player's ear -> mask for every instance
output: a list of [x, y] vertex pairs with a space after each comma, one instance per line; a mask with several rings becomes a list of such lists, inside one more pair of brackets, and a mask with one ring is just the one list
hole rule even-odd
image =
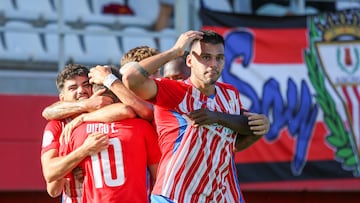
[[64, 96], [61, 92], [59, 95], [59, 99], [60, 101], [64, 101]]
[[185, 60], [186, 64], [190, 69], [192, 61], [192, 60], [190, 55], [188, 55]]

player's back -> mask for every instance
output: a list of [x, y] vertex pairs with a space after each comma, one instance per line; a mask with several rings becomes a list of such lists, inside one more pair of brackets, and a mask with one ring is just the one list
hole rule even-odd
[[85, 137], [93, 132], [102, 132], [108, 134], [110, 143], [109, 148], [84, 160], [83, 164], [86, 173], [84, 181], [84, 199], [90, 202], [117, 202], [120, 200], [123, 202], [148, 202], [146, 183], [146, 170], [148, 159], [149, 150], [148, 141], [149, 137], [156, 138], [156, 134], [152, 126], [147, 121], [140, 119], [127, 119], [122, 121], [108, 123], [90, 122], [84, 123], [74, 130], [72, 137], [75, 148], [87, 138]]

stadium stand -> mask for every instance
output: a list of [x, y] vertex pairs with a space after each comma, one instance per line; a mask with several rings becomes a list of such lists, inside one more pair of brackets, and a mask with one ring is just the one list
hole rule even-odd
[[226, 12], [232, 12], [232, 7], [229, 1], [210, 0], [203, 0], [202, 3], [203, 1], [204, 6], [211, 10], [214, 10]]
[[[135, 47], [139, 46], [144, 45], [154, 48], [158, 48], [156, 44], [155, 38], [151, 36], [147, 35], [146, 36], [147, 31], [146, 29], [139, 27], [131, 27], [129, 26], [123, 29], [124, 36], [122, 38], [122, 44], [124, 53]], [[145, 36], [144, 34], [145, 32]]]
[[28, 23], [20, 21], [8, 21], [4, 26], [8, 29], [4, 33], [4, 39], [6, 50], [4, 54], [0, 56], [3, 59], [23, 61], [27, 61], [42, 60], [46, 59], [46, 53], [41, 43], [40, 36], [36, 33], [30, 32], [26, 32], [26, 30], [30, 30], [32, 27], [32, 25]]
[[[10, 62], [15, 62], [17, 67], [19, 63], [26, 62], [28, 67], [32, 62], [36, 66], [42, 66], [44, 61], [47, 66], [51, 64], [52, 68], [44, 68], [57, 70], [56, 65], [62, 59], [64, 63], [73, 62], [88, 64], [106, 64], [104, 63], [118, 64], [122, 53], [131, 48], [134, 44], [134, 40], [146, 40], [137, 44], [146, 44], [155, 48], [158, 48], [153, 35], [149, 36], [146, 34], [151, 32], [151, 27], [155, 22], [159, 8], [159, 0], [106, 1], [94, 0], [64, 0], [60, 1], [56, 0], [3, 0], [0, 6], [0, 36], [2, 41], [0, 61], [6, 61], [7, 67]], [[117, 15], [104, 13], [104, 7], [110, 3], [127, 4], [132, 10], [134, 15]], [[105, 48], [103, 50], [115, 49], [114, 50], [100, 53], [99, 45]], [[60, 22], [63, 22], [63, 30], [59, 29]], [[149, 11], [149, 3], [152, 9]], [[63, 42], [61, 39], [59, 36], [63, 36]], [[32, 43], [30, 46], [25, 43]], [[64, 50], [63, 55], [61, 51]]]
[[[149, 29], [154, 24], [156, 19], [159, 12], [160, 7], [159, 0], [116, 0], [110, 1], [95, 0], [91, 0], [92, 7], [94, 8], [94, 14], [104, 19], [109, 23], [110, 23], [114, 26], [122, 28], [129, 26], [137, 26]], [[108, 8], [111, 10], [108, 12], [104, 12], [107, 10], [104, 8]]]
[[[63, 7], [64, 21], [74, 27], [83, 27], [89, 24], [103, 24], [108, 25], [112, 24], [111, 19], [99, 14], [98, 12], [95, 12], [93, 5], [90, 0], [75, 0], [77, 1], [69, 0], [63, 0]], [[74, 9], [76, 10], [74, 13]]]
[[176, 36], [176, 31], [174, 29], [170, 28], [166, 28], [160, 31], [160, 36], [162, 36], [158, 38], [158, 48], [160, 51], [164, 51], [172, 47], [175, 42], [176, 42], [176, 38], [173, 36]]
[[[122, 54], [135, 46], [146, 45], [163, 50], [170, 47], [177, 37], [181, 29], [177, 30], [173, 28], [159, 32], [152, 31], [152, 27], [157, 17], [159, 9], [159, 0], [56, 0], [1, 0], [0, 7], [0, 81], [1, 87], [0, 92], [11, 92], [17, 80], [17, 92], [30, 92], [35, 93], [56, 92], [53, 87], [47, 89], [47, 85], [41, 85], [44, 81], [48, 82], [48, 72], [53, 77], [66, 63], [80, 63], [90, 66], [98, 64], [106, 64], [119, 65], [119, 60]], [[121, 14], [106, 14], [105, 7], [112, 3], [128, 6], [132, 11], [133, 15]], [[39, 75], [45, 72], [46, 77], [36, 80], [33, 73]], [[31, 87], [42, 87], [34, 91]], [[9, 81], [4, 77], [10, 77], [14, 78]], [[32, 85], [26, 85], [30, 80]], [[31, 79], [27, 78], [30, 73]]]
[[[58, 24], [57, 23], [53, 23], [46, 26], [47, 31], [44, 35], [45, 46], [47, 51], [51, 57], [49, 58], [54, 59], [55, 63], [60, 57], [61, 46], [59, 45], [63, 45], [63, 47], [62, 47], [64, 51], [63, 55], [65, 63], [72, 62], [79, 62], [74, 60], [76, 59], [81, 58], [84, 58], [85, 53], [84, 52], [84, 48], [81, 44], [80, 40], [80, 36], [78, 34], [68, 31], [72, 29], [67, 25], [63, 25], [63, 29], [61, 31]], [[64, 34], [63, 43], [59, 43], [61, 39], [59, 37], [62, 32], [67, 34]]]
[[88, 25], [85, 29], [84, 41], [85, 49], [85, 57], [84, 63], [89, 64], [89, 63], [93, 65], [102, 64], [105, 62], [107, 64], [113, 64], [111, 65], [119, 64], [119, 61], [122, 55], [122, 51], [119, 42], [118, 37], [110, 34], [108, 34], [110, 30], [106, 27], [99, 25]]
[[1, 0], [0, 9], [0, 25], [3, 25], [10, 16], [14, 13], [15, 13], [15, 8], [13, 4], [12, 0], [3, 0], [2, 2]]
[[[56, 11], [54, 7], [51, 3], [50, 0], [36, 0], [35, 4], [34, 1], [24, 0], [16, 0], [16, 14], [18, 18], [23, 18], [21, 19], [32, 21], [56, 21], [57, 19], [57, 15]], [[25, 13], [26, 15], [23, 14]]]

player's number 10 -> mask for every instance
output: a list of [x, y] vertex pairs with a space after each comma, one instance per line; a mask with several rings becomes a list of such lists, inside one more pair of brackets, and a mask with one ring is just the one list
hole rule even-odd
[[[112, 146], [114, 150], [114, 154], [113, 155], [115, 159], [115, 168], [112, 169], [115, 170], [114, 179], [112, 176], [111, 170], [112, 170], [109, 157], [109, 150], [104, 150], [97, 154], [91, 156], [93, 171], [94, 175], [93, 173], [96, 188], [103, 188], [103, 184], [104, 182], [106, 186], [110, 187], [119, 186], [123, 184], [125, 179], [124, 170], [123, 158], [122, 153], [122, 149], [120, 141], [118, 138], [113, 138], [109, 139], [110, 143], [109, 149]], [[102, 168], [104, 180], [102, 177], [101, 170]], [[101, 157], [101, 163], [100, 160], [100, 155]]]

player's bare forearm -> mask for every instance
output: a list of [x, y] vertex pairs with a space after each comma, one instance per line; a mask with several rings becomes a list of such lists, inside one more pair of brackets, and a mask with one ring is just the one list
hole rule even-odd
[[87, 156], [87, 153], [80, 149], [77, 149], [70, 153], [66, 156], [60, 157], [62, 156], [54, 156], [50, 158], [47, 157], [47, 154], [42, 155], [41, 159], [42, 163], [43, 173], [45, 179], [48, 183], [61, 179], [74, 168]]
[[148, 102], [142, 99], [133, 92], [124, 86], [120, 80], [116, 80], [111, 86], [111, 89], [121, 101], [124, 104], [131, 107], [135, 112], [138, 116], [149, 121], [153, 121], [153, 105]]
[[249, 147], [261, 138], [264, 135], [246, 135], [238, 134], [236, 138], [235, 144], [234, 151], [241, 151]]
[[73, 169], [86, 157], [93, 154], [98, 152], [108, 147], [108, 140], [107, 135], [95, 132], [87, 137], [84, 143], [78, 148], [71, 152], [65, 156], [57, 156], [57, 150], [53, 150], [49, 152], [47, 152], [41, 156], [41, 161], [43, 170], [43, 174], [46, 182], [50, 182], [58, 180], [62, 178]]
[[90, 121], [108, 122], [112, 122], [130, 118], [132, 118], [136, 117], [134, 110], [130, 107], [122, 103], [115, 103], [104, 107], [98, 110], [85, 114], [84, 113], [83, 122]]
[[45, 108], [42, 113], [43, 117], [48, 120], [58, 120], [66, 118], [73, 117], [85, 112], [91, 112], [101, 108], [108, 105], [112, 103], [112, 99], [106, 96], [100, 96], [96, 94], [93, 95], [93, 96], [87, 99], [80, 100], [76, 101], [60, 101], [53, 104]]
[[253, 134], [248, 123], [248, 119], [247, 116], [241, 115], [234, 115], [223, 113], [218, 113], [218, 124], [222, 125], [229, 128], [238, 133], [246, 135], [253, 135]]
[[235, 151], [240, 151], [247, 148], [253, 144], [257, 141], [268, 132], [270, 128], [270, 124], [268, 119], [264, 114], [260, 114], [248, 112], [244, 112], [244, 115], [247, 116], [248, 120], [248, 124], [252, 133], [252, 135], [247, 135], [239, 133], [236, 140], [235, 145]]
[[47, 192], [51, 197], [55, 198], [61, 195], [62, 192], [64, 187], [65, 181], [65, 179], [63, 178], [55, 181], [49, 182], [51, 183], [46, 183], [47, 188]]
[[199, 109], [192, 112], [188, 115], [189, 117], [192, 121], [192, 125], [196, 126], [205, 125], [209, 125], [215, 123], [226, 127], [231, 129], [236, 132], [239, 133], [247, 135], [252, 135], [249, 124], [248, 125], [248, 120], [247, 116], [243, 115], [234, 115], [221, 112], [214, 112], [207, 109]]
[[69, 102], [59, 101], [47, 107], [43, 110], [42, 115], [45, 119], [50, 120], [59, 120], [70, 117], [71, 116], [79, 114], [83, 112], [85, 112], [86, 109], [83, 103], [84, 102]]

